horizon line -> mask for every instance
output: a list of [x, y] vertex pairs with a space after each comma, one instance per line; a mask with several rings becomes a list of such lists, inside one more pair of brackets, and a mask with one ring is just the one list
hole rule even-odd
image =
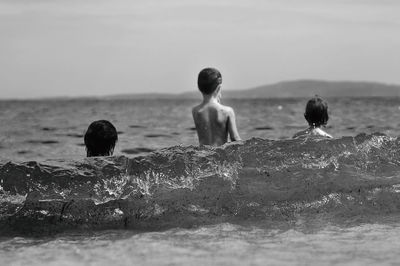
[[[197, 90], [195, 91], [171, 92], [144, 92], [120, 93], [97, 95], [83, 95], [79, 96], [71, 95], [49, 96], [45, 96], [22, 98], [10, 97], [12, 98], [0, 98], [0, 101], [30, 101], [53, 100], [58, 100], [89, 99], [108, 100], [119, 99], [119, 97], [130, 96], [157, 96], [157, 95], [166, 97], [179, 96], [177, 97], [187, 94], [192, 94], [198, 92]], [[306, 78], [302, 79], [295, 79], [283, 80], [273, 83], [269, 83], [250, 87], [246, 88], [234, 89], [224, 89], [224, 91], [235, 92], [245, 91], [249, 90], [256, 89], [263, 87], [276, 85], [284, 83], [307, 82], [314, 82], [337, 83], [356, 83], [373, 84], [387, 86], [391, 86], [400, 87], [400, 83], [393, 83], [376, 81], [358, 80], [339, 80], [319, 79], [315, 79]], [[292, 98], [290, 97], [271, 97], [271, 99], [288, 98]], [[375, 96], [363, 96], [363, 98], [377, 97]], [[193, 99], [191, 96], [185, 99]], [[336, 96], [328, 97], [329, 98], [333, 98]], [[291, 97], [294, 98], [302, 98], [300, 97]], [[143, 99], [142, 97], [137, 99]], [[229, 95], [227, 98], [230, 99]], [[154, 97], [153, 99], [158, 99]]]

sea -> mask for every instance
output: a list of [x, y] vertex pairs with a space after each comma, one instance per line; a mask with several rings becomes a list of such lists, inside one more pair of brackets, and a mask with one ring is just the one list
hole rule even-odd
[[[0, 265], [262, 265], [398, 265], [400, 260], [400, 141], [400, 98], [328, 98], [330, 120], [325, 129], [334, 139], [312, 138], [291, 139], [295, 133], [308, 127], [304, 118], [305, 99], [227, 99], [222, 102], [235, 108], [238, 129], [243, 141], [230, 143], [220, 147], [199, 147], [190, 109], [200, 101], [191, 99], [119, 99], [84, 98], [80, 99], [0, 100]], [[98, 119], [108, 119], [119, 131], [114, 157], [86, 158], [83, 136], [89, 124]]]

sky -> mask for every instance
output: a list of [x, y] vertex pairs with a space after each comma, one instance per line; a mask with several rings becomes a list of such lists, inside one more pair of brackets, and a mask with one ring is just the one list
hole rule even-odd
[[243, 89], [287, 80], [308, 79], [374, 81], [400, 85], [400, 1], [394, 0], [137, 0], [0, 0], [0, 98], [31, 98], [69, 96], [82, 96], [156, 92], [165, 93], [177, 93], [196, 89], [197, 74], [202, 68], [211, 66], [219, 69], [223, 77], [223, 89]]

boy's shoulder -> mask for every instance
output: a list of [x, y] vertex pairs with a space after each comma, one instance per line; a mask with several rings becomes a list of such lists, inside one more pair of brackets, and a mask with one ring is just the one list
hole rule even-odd
[[195, 105], [192, 109], [192, 114], [199, 113], [206, 108], [208, 107], [203, 103], [199, 103], [201, 104]]
[[192, 108], [192, 112], [197, 112], [203, 109], [216, 109], [219, 111], [221, 111], [229, 114], [234, 113], [234, 111], [232, 107], [224, 105], [220, 103], [214, 104], [206, 104], [200, 103], [202, 104], [197, 105]]
[[307, 129], [296, 133], [293, 137], [294, 138], [298, 138], [310, 136], [319, 137], [333, 138], [332, 136], [321, 129], [319, 128], [315, 128], [313, 129]]
[[200, 109], [202, 105], [203, 104], [198, 104], [200, 105], [195, 105], [192, 109], [192, 111], [193, 113]]
[[317, 128], [316, 131], [317, 134], [315, 135], [317, 135], [329, 138], [333, 138], [331, 135], [319, 128]]
[[221, 109], [222, 110], [228, 114], [230, 114], [234, 113], [234, 109], [232, 107], [224, 105], [219, 103], [219, 106]]
[[294, 134], [293, 138], [305, 137], [305, 136], [309, 135], [309, 130], [307, 129], [305, 130], [300, 131], [295, 134]]

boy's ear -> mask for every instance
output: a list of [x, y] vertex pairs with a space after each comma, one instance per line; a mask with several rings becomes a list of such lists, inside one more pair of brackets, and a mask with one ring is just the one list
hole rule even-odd
[[221, 84], [219, 84], [216, 89], [215, 92], [215, 94], [219, 94], [221, 89]]

